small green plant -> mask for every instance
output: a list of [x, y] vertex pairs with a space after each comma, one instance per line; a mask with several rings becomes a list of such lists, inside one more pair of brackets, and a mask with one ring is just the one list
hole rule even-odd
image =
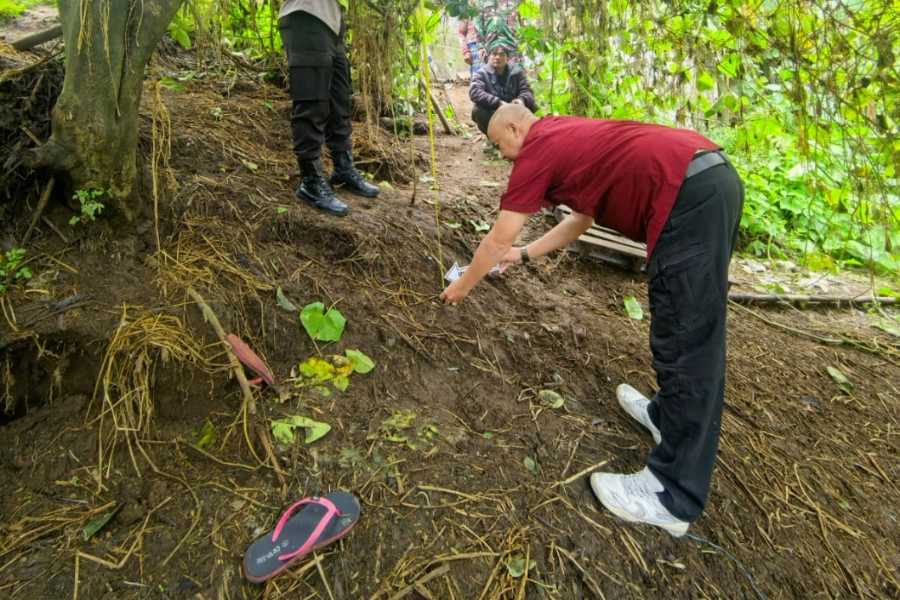
[[97, 216], [104, 210], [105, 206], [100, 199], [107, 195], [106, 191], [99, 189], [78, 189], [72, 198], [80, 203], [80, 214], [74, 216], [69, 220], [69, 224], [73, 226], [82, 223], [86, 223], [95, 221]]
[[351, 373], [365, 374], [374, 369], [375, 364], [369, 357], [360, 351], [347, 349], [344, 356], [336, 355], [327, 358], [311, 357], [298, 365], [297, 373], [293, 380], [296, 387], [301, 388], [310, 387], [324, 396], [328, 396], [332, 393], [328, 385], [329, 384], [339, 391], [345, 391], [350, 383], [350, 377]]
[[13, 248], [5, 253], [0, 253], [0, 294], [7, 292], [7, 284], [14, 282], [30, 279], [32, 275], [31, 269], [22, 265], [26, 252], [23, 248]]
[[300, 314], [300, 321], [311, 339], [321, 341], [339, 341], [346, 325], [346, 320], [337, 308], [330, 308], [326, 311], [323, 303], [318, 302], [305, 305]]

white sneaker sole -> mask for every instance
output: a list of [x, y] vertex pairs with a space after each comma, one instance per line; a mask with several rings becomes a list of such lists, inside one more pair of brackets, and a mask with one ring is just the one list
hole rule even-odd
[[678, 538], [683, 537], [689, 529], [689, 523], [681, 523], [668, 525], [634, 518], [631, 514], [614, 505], [607, 504], [595, 483], [595, 477], [599, 474], [593, 474], [590, 479], [591, 488], [595, 496], [607, 510], [620, 519], [627, 522], [637, 524], [645, 524], [657, 527], [663, 529], [673, 537]]

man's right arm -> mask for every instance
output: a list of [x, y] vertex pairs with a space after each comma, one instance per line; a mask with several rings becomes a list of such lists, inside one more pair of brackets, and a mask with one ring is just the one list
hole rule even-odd
[[500, 98], [490, 93], [486, 89], [486, 84], [483, 71], [479, 71], [473, 76], [469, 90], [469, 96], [473, 103], [492, 108], [498, 108], [502, 103]]

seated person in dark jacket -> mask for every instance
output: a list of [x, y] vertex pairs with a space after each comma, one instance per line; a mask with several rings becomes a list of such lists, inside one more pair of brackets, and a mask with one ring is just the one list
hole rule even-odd
[[508, 49], [503, 45], [498, 43], [491, 46], [488, 63], [474, 74], [470, 86], [469, 95], [474, 104], [472, 117], [481, 132], [487, 134], [488, 123], [496, 110], [502, 105], [508, 103], [522, 104], [534, 113], [537, 109], [534, 95], [527, 81], [525, 73], [519, 64], [508, 64]]

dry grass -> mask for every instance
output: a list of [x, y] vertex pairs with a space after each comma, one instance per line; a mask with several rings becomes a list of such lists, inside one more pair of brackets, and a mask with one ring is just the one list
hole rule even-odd
[[100, 374], [96, 383], [92, 403], [98, 403], [100, 413], [93, 420], [97, 425], [98, 447], [97, 482], [99, 488], [103, 479], [108, 477], [113, 466], [114, 453], [120, 442], [124, 441], [132, 464], [137, 474], [141, 473], [135, 454], [140, 438], [151, 434], [154, 411], [153, 383], [157, 362], [173, 363], [208, 372], [213, 370], [209, 349], [203, 346], [187, 331], [178, 317], [166, 314], [145, 312], [132, 307], [133, 317], [129, 314], [129, 307], [123, 305], [119, 325], [109, 343], [100, 368]]

